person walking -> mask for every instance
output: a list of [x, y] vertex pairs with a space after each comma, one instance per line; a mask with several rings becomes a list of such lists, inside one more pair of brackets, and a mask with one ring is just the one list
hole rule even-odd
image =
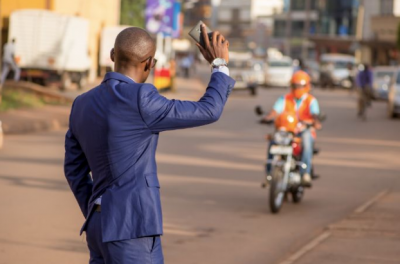
[[371, 106], [371, 99], [373, 79], [373, 74], [371, 70], [370, 69], [369, 65], [365, 64], [363, 70], [359, 72], [357, 76], [358, 96], [358, 111], [357, 115], [364, 120], [366, 120], [366, 108]]
[[135, 27], [126, 28], [117, 37], [110, 55], [115, 64], [115, 72], [107, 73], [99, 86], [77, 97], [72, 106], [69, 127], [65, 139], [65, 159], [64, 170], [66, 178], [86, 220], [81, 230], [86, 232], [86, 239], [90, 254], [90, 264], [160, 264], [164, 263], [160, 237], [163, 233], [159, 183], [155, 155], [160, 132], [171, 130], [195, 127], [216, 122], [220, 117], [226, 102], [235, 82], [229, 75], [227, 64], [229, 60], [228, 50], [229, 42], [217, 31], [213, 33], [211, 43], [208, 38], [203, 24], [204, 47], [197, 44], [203, 56], [213, 67], [210, 81], [203, 97], [198, 102], [169, 100], [159, 94], [154, 86], [145, 82], [156, 62], [155, 56], [156, 46], [154, 41], [145, 30]]
[[15, 47], [16, 39], [12, 39], [12, 41], [7, 43], [4, 45], [3, 54], [2, 75], [1, 73], [0, 85], [3, 85], [5, 81], [10, 70], [13, 70], [14, 74], [14, 81], [19, 81], [20, 77], [20, 70], [16, 63], [15, 58]]

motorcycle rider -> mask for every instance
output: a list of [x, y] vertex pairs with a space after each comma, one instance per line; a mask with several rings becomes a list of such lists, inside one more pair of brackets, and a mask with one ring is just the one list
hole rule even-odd
[[[302, 154], [302, 162], [306, 164], [306, 168], [301, 168], [302, 181], [305, 186], [311, 186], [311, 175], [313, 152], [314, 143], [316, 136], [315, 129], [321, 129], [321, 124], [318, 119], [320, 112], [319, 105], [317, 99], [309, 93], [311, 88], [311, 77], [305, 72], [301, 70], [294, 73], [291, 79], [290, 86], [291, 84], [291, 92], [279, 98], [274, 105], [272, 111], [264, 117], [264, 120], [268, 122], [273, 120], [284, 112], [295, 113], [303, 127], [300, 128], [298, 134], [302, 139], [302, 145], [303, 149]], [[270, 174], [271, 170], [271, 166], [270, 163], [267, 167], [267, 181], [271, 178]], [[271, 140], [271, 145], [275, 144]]]

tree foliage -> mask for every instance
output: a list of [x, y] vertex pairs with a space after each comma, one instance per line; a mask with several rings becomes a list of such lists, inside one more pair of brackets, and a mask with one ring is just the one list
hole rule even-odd
[[140, 27], [144, 28], [145, 24], [145, 16], [146, 0], [121, 0], [121, 5], [120, 24], [123, 25], [127, 25]]
[[397, 48], [400, 49], [400, 24], [399, 22], [397, 29], [397, 39], [396, 40]]

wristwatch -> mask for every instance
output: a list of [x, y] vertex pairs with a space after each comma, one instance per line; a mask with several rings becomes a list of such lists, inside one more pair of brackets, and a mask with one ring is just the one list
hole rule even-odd
[[213, 60], [211, 64], [212, 68], [218, 68], [222, 66], [226, 66], [228, 65], [226, 61], [224, 61], [226, 60], [221, 58], [217, 58]]

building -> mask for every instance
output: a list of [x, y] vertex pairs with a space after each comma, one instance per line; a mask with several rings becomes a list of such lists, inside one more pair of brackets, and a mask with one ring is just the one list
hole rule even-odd
[[315, 34], [317, 23], [319, 19], [319, 14], [316, 9], [317, 0], [284, 0], [283, 5], [282, 12], [273, 16], [274, 21], [273, 30], [273, 38], [271, 41], [271, 46], [280, 49], [285, 54], [294, 58], [302, 58], [306, 59], [314, 56], [314, 45], [308, 41], [309, 35]]
[[185, 12], [184, 17], [184, 26], [192, 28], [194, 26], [201, 20], [207, 25], [210, 26], [212, 25], [211, 21], [212, 17], [212, 9], [211, 0], [200, 0], [192, 1], [194, 0], [190, 1], [186, 1], [184, 4], [184, 8]]
[[12, 12], [19, 9], [44, 9], [54, 11], [63, 14], [77, 16], [85, 18], [89, 20], [89, 45], [88, 49], [91, 60], [91, 64], [90, 79], [92, 80], [96, 77], [98, 69], [98, 63], [100, 40], [100, 34], [103, 27], [108, 26], [118, 25], [120, 17], [120, 1], [110, 0], [103, 0], [100, 5], [98, 0], [37, 0], [4, 0], [0, 2], [1, 36], [1, 43], [4, 44], [7, 39], [9, 17]]
[[[394, 10], [394, 0], [382, 0], [378, 1], [362, 0], [316, 0], [316, 8], [319, 15], [319, 21], [316, 27], [315, 34], [309, 36], [309, 39], [315, 44], [316, 58], [318, 59], [320, 54], [329, 53], [340, 53], [356, 55], [357, 61], [371, 62], [370, 48], [366, 47], [366, 42], [371, 39], [375, 39], [373, 17], [382, 16], [393, 16]], [[386, 25], [383, 27], [390, 27], [390, 25]]]

